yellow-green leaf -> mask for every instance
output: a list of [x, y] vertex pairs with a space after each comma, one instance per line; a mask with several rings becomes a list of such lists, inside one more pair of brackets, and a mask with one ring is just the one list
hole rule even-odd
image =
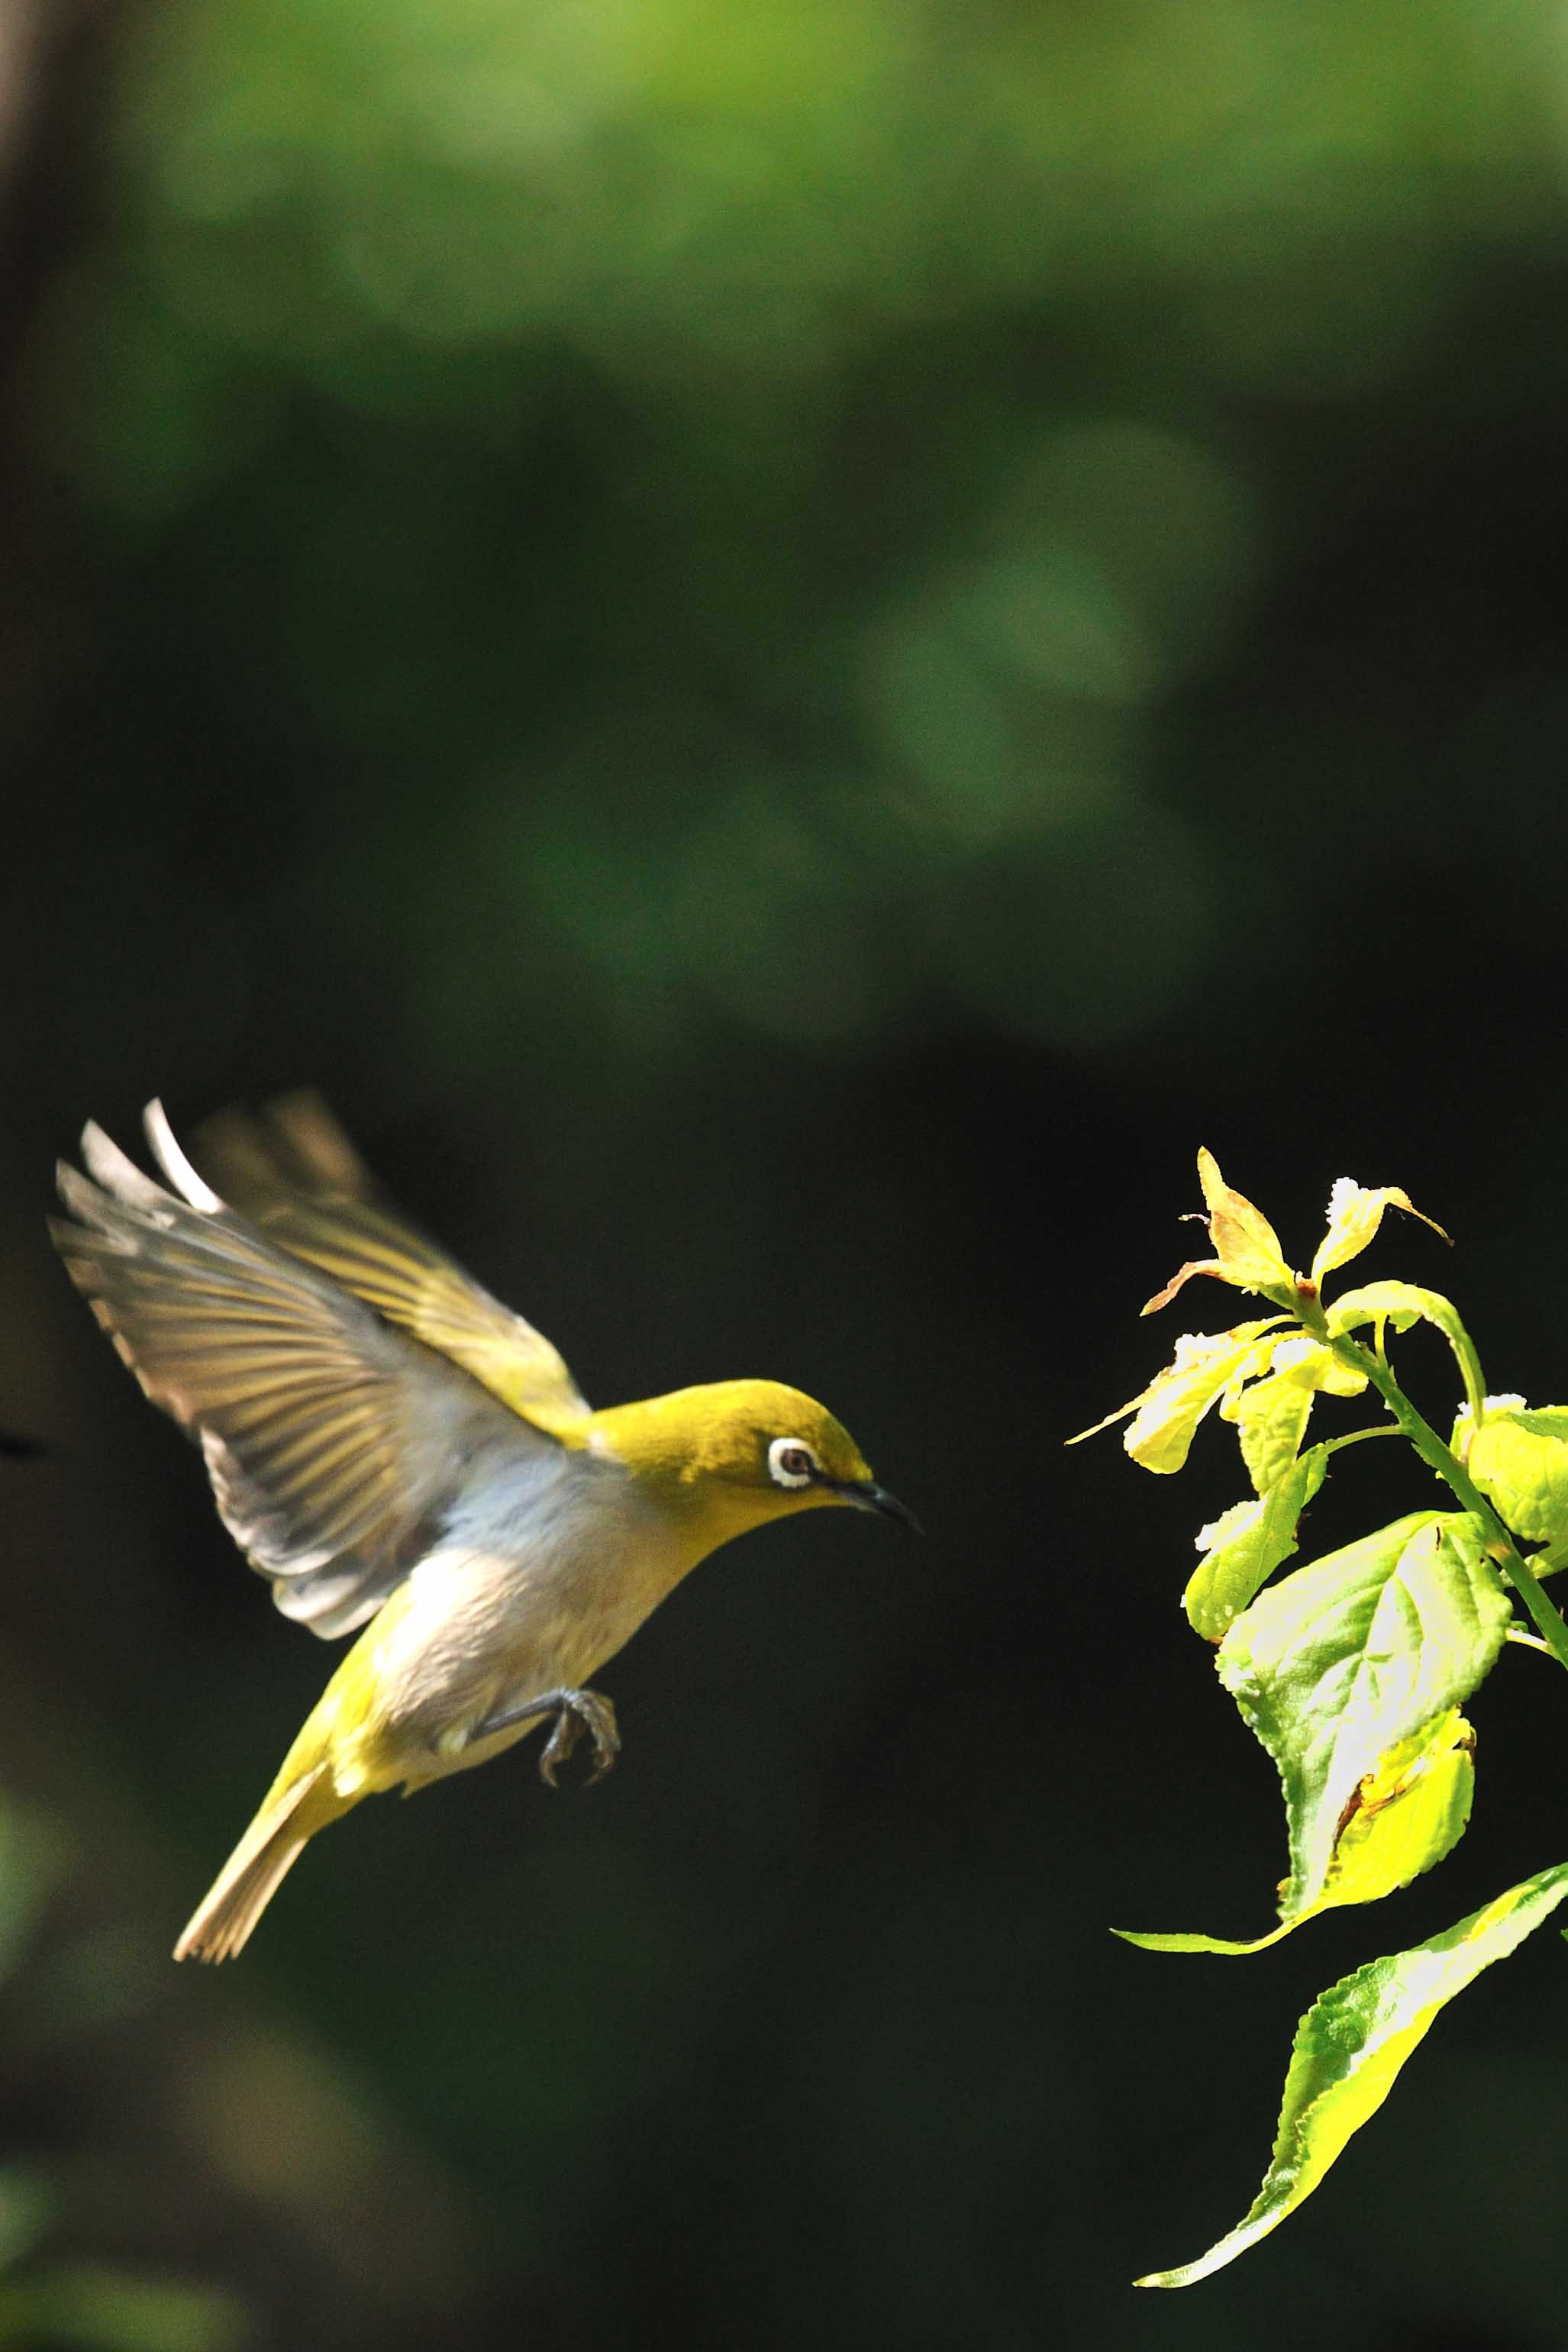
[[1275, 1340], [1267, 1377], [1256, 1379], [1245, 1388], [1232, 1383], [1220, 1403], [1221, 1417], [1236, 1423], [1244, 1463], [1258, 1495], [1267, 1494], [1279, 1480], [1298, 1453], [1306, 1430], [1314, 1395], [1321, 1390], [1342, 1397], [1358, 1393], [1367, 1386], [1365, 1376], [1342, 1364], [1330, 1348], [1304, 1335], [1288, 1335]]
[[1297, 1549], [1297, 1527], [1301, 1513], [1321, 1487], [1327, 1469], [1327, 1449], [1318, 1445], [1288, 1465], [1269, 1491], [1253, 1501], [1237, 1504], [1197, 1538], [1206, 1549], [1184, 1591], [1183, 1606], [1194, 1629], [1205, 1639], [1217, 1643], [1276, 1569]]
[[1298, 1454], [1308, 1425], [1314, 1394], [1309, 1386], [1287, 1375], [1273, 1373], [1227, 1398], [1222, 1407], [1223, 1417], [1235, 1421], [1243, 1461], [1257, 1495], [1267, 1495], [1279, 1482]]
[[1247, 1198], [1225, 1184], [1215, 1160], [1206, 1150], [1200, 1150], [1197, 1159], [1199, 1178], [1208, 1213], [1205, 1223], [1216, 1254], [1213, 1259], [1189, 1262], [1141, 1310], [1146, 1316], [1168, 1303], [1194, 1275], [1205, 1274], [1241, 1288], [1273, 1295], [1294, 1288], [1295, 1277], [1284, 1262], [1278, 1238], [1266, 1218]]
[[1396, 1330], [1406, 1331], [1417, 1319], [1427, 1321], [1442, 1331], [1453, 1349], [1472, 1411], [1481, 1402], [1480, 1375], [1474, 1347], [1454, 1305], [1445, 1297], [1423, 1287], [1394, 1279], [1368, 1285], [1342, 1295], [1327, 1310], [1327, 1325], [1331, 1337], [1344, 1336], [1365, 1323], [1392, 1323]]
[[1110, 1932], [1134, 1947], [1152, 1952], [1215, 1956], [1249, 1956], [1279, 1943], [1303, 1923], [1299, 1917], [1282, 1922], [1259, 1937], [1249, 1940], [1235, 1940], [1216, 1937], [1197, 1932], [1134, 1931], [1113, 1928]]
[[1473, 1790], [1473, 1732], [1457, 1708], [1449, 1708], [1405, 1741], [1398, 1742], [1360, 1782], [1342, 1816], [1321, 1895], [1310, 1909], [1288, 1917], [1271, 1931], [1247, 1942], [1193, 1933], [1156, 1933], [1114, 1930], [1123, 1940], [1153, 1951], [1243, 1956], [1267, 1948], [1324, 1910], [1380, 1899], [1431, 1867], [1449, 1852], [1468, 1824]]
[[1291, 1864], [1279, 1914], [1289, 1920], [1313, 1909], [1322, 1894], [1345, 1813], [1362, 1781], [1399, 1742], [1409, 1738], [1478, 1686], [1496, 1659], [1510, 1618], [1510, 1601], [1499, 1572], [1484, 1553], [1479, 1523], [1468, 1514], [1416, 1513], [1290, 1575], [1267, 1590], [1235, 1621], [1216, 1654], [1216, 1668], [1249, 1726], [1277, 1764], [1285, 1797]]
[[1346, 1398], [1362, 1394], [1368, 1385], [1366, 1374], [1342, 1362], [1332, 1349], [1303, 1333], [1286, 1336], [1277, 1342], [1271, 1360], [1271, 1370], [1282, 1376], [1289, 1376], [1315, 1393], [1321, 1392]]
[[1267, 1365], [1272, 1342], [1260, 1337], [1277, 1328], [1279, 1318], [1270, 1322], [1252, 1322], [1218, 1334], [1185, 1335], [1177, 1340], [1173, 1361], [1159, 1373], [1142, 1392], [1101, 1423], [1066, 1442], [1076, 1444], [1131, 1414], [1135, 1416], [1122, 1441], [1128, 1454], [1147, 1469], [1161, 1474], [1175, 1473], [1184, 1465], [1196, 1425], [1226, 1391]]
[[1327, 1232], [1312, 1263], [1311, 1278], [1320, 1284], [1324, 1275], [1361, 1254], [1375, 1236], [1386, 1207], [1393, 1206], [1417, 1217], [1447, 1241], [1448, 1237], [1441, 1227], [1416, 1209], [1401, 1188], [1367, 1189], [1346, 1177], [1335, 1181], [1330, 1198]]
[[1555, 1547], [1568, 1538], [1568, 1407], [1502, 1408], [1489, 1402], [1486, 1418], [1478, 1429], [1470, 1413], [1462, 1414], [1454, 1432], [1454, 1447], [1475, 1482], [1515, 1536]]
[[1194, 2263], [1144, 2276], [1139, 2285], [1173, 2287], [1191, 2284], [1220, 2269], [1272, 2231], [1316, 2189], [1353, 2134], [1373, 2115], [1442, 2008], [1489, 1965], [1511, 1953], [1568, 1895], [1568, 1865], [1558, 1865], [1520, 1884], [1455, 1927], [1415, 1948], [1369, 1962], [1320, 1996], [1298, 2026], [1270, 2166], [1258, 2196], [1242, 2221]]
[[1209, 1233], [1226, 1279], [1242, 1287], [1258, 1288], [1294, 1282], [1273, 1228], [1251, 1202], [1226, 1184], [1215, 1159], [1206, 1150], [1200, 1150], [1197, 1160], [1199, 1178], [1208, 1212]]
[[1319, 1906], [1321, 1909], [1375, 1901], [1405, 1885], [1447, 1856], [1468, 1825], [1474, 1788], [1474, 1733], [1458, 1707], [1448, 1708], [1408, 1739], [1396, 1743], [1361, 1780], [1342, 1823]]

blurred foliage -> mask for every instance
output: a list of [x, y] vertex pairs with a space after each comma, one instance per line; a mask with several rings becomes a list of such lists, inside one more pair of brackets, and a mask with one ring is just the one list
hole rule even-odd
[[[1223, 663], [1301, 520], [1268, 429], [1270, 403], [1332, 408], [1408, 382], [1504, 250], [1526, 258], [1562, 216], [1548, 15], [1531, 5], [1274, 5], [932, 7], [876, 0], [775, 11], [619, 0], [521, 10], [488, 0], [247, 0], [133, 16], [107, 104], [103, 211], [45, 302], [28, 362], [26, 435], [110, 565], [184, 577], [184, 660], [207, 674], [206, 758], [230, 772], [224, 716], [243, 698], [280, 766], [309, 762], [314, 804], [288, 887], [321, 922], [374, 934], [424, 1060], [483, 1066], [548, 987], [643, 1045], [668, 1039], [695, 1002], [767, 1036], [861, 1045], [935, 1000], [1070, 1046], [1120, 1039], [1183, 1003], [1215, 967], [1248, 873], [1218, 825], [1169, 791], [1168, 707]], [[227, 905], [179, 943], [178, 979], [218, 1021], [263, 983]]]
[[374, 2311], [402, 2325], [449, 2306], [468, 2255], [452, 2188], [327, 2053], [230, 2004], [223, 2018], [178, 1998], [163, 1959], [158, 1858], [129, 1817], [122, 1791], [78, 1757], [61, 1771], [45, 1730], [49, 1693], [35, 1675], [24, 1697], [8, 1691], [4, 1766], [9, 1779], [54, 1777], [51, 1802], [0, 1807], [0, 2006], [5, 2018], [0, 2087], [6, 2124], [0, 2153], [0, 2344], [37, 2352], [242, 2352], [263, 2341], [351, 2342]]
[[[1521, 1265], [1554, 1263], [1564, 862], [1564, 57], [1545, 0], [971, 0], [727, 7], [713, 0], [164, 0], [108, 12], [37, 60], [36, 137], [11, 213], [36, 294], [6, 345], [8, 546], [0, 665], [16, 829], [1, 868], [0, 1423], [55, 1441], [55, 1463], [4, 1462], [1, 1781], [70, 1826], [92, 1951], [164, 1977], [22, 2098], [16, 2152], [56, 2193], [80, 2314], [104, 2265], [237, 2294], [264, 2346], [413, 2342], [952, 2347], [1092, 2343], [1532, 2352], [1559, 2335], [1557, 2278], [1526, 2252], [1436, 2234], [1429, 2180], [1376, 2176], [1377, 2260], [1331, 2216], [1158, 2321], [1124, 2290], [1157, 2206], [1180, 2244], [1270, 2115], [1151, 2127], [1143, 2051], [1194, 2047], [1197, 1979], [1152, 1990], [1099, 1923], [1200, 1900], [1234, 1916], [1272, 1845], [1267, 1786], [1195, 1854], [1174, 1828], [1244, 1768], [1194, 1717], [1177, 1611], [1130, 1640], [1107, 1589], [1190, 1538], [1185, 1508], [1126, 1547], [1117, 1476], [1056, 1442], [1135, 1383], [1137, 1334], [1086, 1350], [1169, 1269], [1125, 1241], [1183, 1202], [1199, 1141], [1271, 1200], [1342, 1172], [1402, 1177], [1463, 1238], [1472, 1296], [1513, 1300]], [[751, 1370], [823, 1393], [935, 1532], [896, 1565], [864, 1528], [784, 1529], [692, 1582], [612, 1669], [629, 1752], [604, 1790], [548, 1803], [521, 1771], [358, 1817], [300, 1869], [239, 1972], [195, 1979], [162, 1957], [326, 1673], [234, 1562], [191, 1460], [145, 1411], [43, 1252], [44, 1171], [89, 1111], [121, 1136], [154, 1089], [184, 1128], [220, 1101], [310, 1080], [331, 1092], [395, 1194], [559, 1340], [595, 1402]], [[1458, 2040], [1418, 2095], [1465, 2097], [1467, 2189], [1510, 2217], [1563, 2192], [1535, 2096], [1568, 2057], [1502, 2025], [1477, 1990], [1476, 2035], [1513, 2098], [1474, 2095]], [[1497, 1706], [1477, 1721], [1500, 1810], [1483, 1894], [1561, 1855], [1553, 1758]], [[1236, 2080], [1256, 2079], [1339, 1948], [1329, 1921], [1300, 1977], [1225, 1997]], [[1561, 1393], [1561, 1345], [1523, 1299], [1487, 1328], [1531, 1392]], [[1324, 2246], [1366, 2281], [1347, 2316]], [[1340, 1538], [1321, 1500], [1302, 1557]]]
[[[83, 2352], [237, 2352], [248, 2334], [238, 2301], [232, 2294], [104, 2263], [48, 2254], [46, 2243], [59, 2217], [60, 2190], [48, 2168], [35, 2158], [17, 2157], [0, 2163], [0, 2345], [81, 2347]], [[69, 1842], [47, 1820], [7, 1804], [0, 1812], [0, 1996], [16, 2011], [20, 1976], [49, 1894], [68, 1865]], [[36, 2039], [45, 2018], [57, 2024], [70, 2015], [70, 1995], [27, 1993], [24, 1978], [23, 2042]], [[17, 2038], [13, 2038], [11, 2064], [17, 2063]]]

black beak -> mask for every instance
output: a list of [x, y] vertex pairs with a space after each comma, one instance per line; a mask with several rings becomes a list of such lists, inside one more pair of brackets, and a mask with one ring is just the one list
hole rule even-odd
[[897, 1522], [916, 1533], [924, 1534], [924, 1529], [915, 1514], [893, 1494], [874, 1481], [837, 1483], [836, 1490], [847, 1501], [858, 1507]]

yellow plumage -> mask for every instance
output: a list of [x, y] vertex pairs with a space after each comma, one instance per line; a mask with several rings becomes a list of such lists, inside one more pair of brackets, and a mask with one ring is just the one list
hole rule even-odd
[[365, 1796], [469, 1769], [553, 1717], [542, 1767], [547, 1780], [584, 1727], [605, 1770], [619, 1746], [612, 1708], [585, 1684], [683, 1576], [719, 1545], [766, 1520], [816, 1506], [851, 1503], [912, 1523], [831, 1414], [800, 1391], [766, 1381], [723, 1381], [594, 1413], [551, 1342], [492, 1298], [378, 1198], [353, 1148], [320, 1101], [303, 1095], [275, 1105], [264, 1123], [233, 1112], [208, 1125], [202, 1155], [226, 1189], [220, 1197], [185, 1160], [155, 1103], [145, 1124], [169, 1190], [150, 1180], [92, 1125], [82, 1135], [88, 1176], [62, 1166], [59, 1192], [73, 1219], [51, 1226], [69, 1272], [143, 1389], [200, 1443], [223, 1519], [288, 1614], [327, 1638], [363, 1627], [299, 1735], [257, 1815], [175, 1947], [175, 1958], [225, 1958], [238, 1951], [305, 1843]]

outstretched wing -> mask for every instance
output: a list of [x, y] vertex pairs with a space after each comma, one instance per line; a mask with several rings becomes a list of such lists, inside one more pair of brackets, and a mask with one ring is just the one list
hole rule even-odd
[[511, 1410], [553, 1434], [567, 1437], [590, 1410], [554, 1346], [525, 1320], [501, 1305], [381, 1198], [373, 1178], [324, 1101], [310, 1092], [279, 1097], [259, 1118], [234, 1108], [208, 1119], [198, 1133], [197, 1152], [228, 1199], [289, 1253], [324, 1272], [386, 1318], [462, 1366]]
[[368, 1307], [282, 1249], [218, 1198], [188, 1166], [156, 1103], [146, 1113], [149, 1140], [180, 1197], [148, 1179], [94, 1124], [84, 1129], [81, 1149], [91, 1179], [62, 1163], [59, 1193], [75, 1222], [51, 1221], [51, 1232], [71, 1276], [146, 1392], [201, 1444], [223, 1521], [255, 1567], [271, 1579], [278, 1608], [328, 1638], [365, 1622], [428, 1548], [461, 1473], [482, 1450], [514, 1462], [551, 1444], [504, 1409], [463, 1370], [380, 1321]]

